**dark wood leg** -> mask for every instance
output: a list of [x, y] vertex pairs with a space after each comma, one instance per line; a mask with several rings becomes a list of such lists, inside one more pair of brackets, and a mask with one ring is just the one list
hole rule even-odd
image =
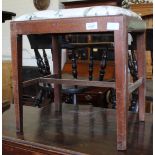
[[127, 111], [128, 93], [128, 47], [127, 36], [127, 32], [125, 29], [121, 29], [114, 32], [115, 51], [115, 66], [116, 84], [116, 98], [117, 116], [117, 149], [120, 150], [126, 150], [127, 148]]
[[22, 96], [22, 35], [18, 35], [14, 33], [14, 31], [13, 30], [11, 36], [12, 60], [12, 64], [13, 84], [14, 102], [15, 107], [16, 121], [16, 130], [18, 133], [22, 133], [23, 131], [23, 113]]
[[139, 88], [139, 92], [138, 97], [139, 95], [139, 102], [138, 100], [139, 106], [139, 119], [140, 121], [144, 121], [145, 117], [145, 91], [146, 75], [146, 69], [145, 50], [146, 52], [145, 48], [146, 50], [145, 43], [145, 32], [141, 33], [138, 33], [137, 36], [137, 55], [138, 71], [138, 77], [143, 77], [143, 82], [141, 86]]
[[[58, 78], [61, 78], [61, 50], [59, 44], [58, 36], [57, 35], [53, 35], [52, 38], [52, 48], [53, 52], [52, 50], [53, 60], [53, 72], [54, 74], [58, 74]], [[54, 97], [55, 111], [57, 112], [61, 112], [62, 110], [61, 104], [62, 106], [61, 99], [61, 85], [59, 84], [54, 84]]]

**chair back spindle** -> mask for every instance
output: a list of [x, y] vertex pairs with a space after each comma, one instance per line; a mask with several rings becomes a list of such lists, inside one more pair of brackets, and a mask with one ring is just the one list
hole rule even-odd
[[74, 50], [72, 50], [72, 74], [74, 79], [77, 79], [77, 73], [78, 75], [77, 71], [77, 67], [76, 54]]
[[90, 52], [90, 57], [89, 70], [89, 79], [90, 81], [93, 80], [93, 49], [91, 49]]
[[50, 66], [48, 61], [47, 56], [45, 49], [41, 49], [43, 50], [44, 64], [45, 62], [46, 73], [47, 75], [52, 73], [50, 71]]
[[39, 71], [42, 75], [45, 75], [46, 74], [46, 70], [45, 65], [43, 59], [40, 54], [38, 49], [34, 49], [34, 51], [37, 63]]
[[102, 57], [100, 65], [100, 70], [99, 77], [99, 81], [103, 81], [105, 73], [105, 69], [107, 64], [107, 51], [103, 51]]

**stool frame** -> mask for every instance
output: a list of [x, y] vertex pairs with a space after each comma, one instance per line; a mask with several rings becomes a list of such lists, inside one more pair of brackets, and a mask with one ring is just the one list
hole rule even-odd
[[[15, 21], [11, 22], [11, 39], [13, 82], [14, 102], [15, 106], [16, 120], [16, 131], [22, 134], [23, 130], [23, 116], [22, 93], [22, 88], [37, 82], [41, 82], [54, 83], [54, 97], [55, 111], [62, 111], [61, 102], [61, 84], [73, 85], [94, 86], [116, 88], [116, 99], [117, 107], [116, 112], [117, 134], [117, 150], [127, 150], [127, 118], [128, 110], [127, 105], [129, 93], [131, 93], [138, 88], [139, 94], [138, 93], [139, 99], [138, 103], [139, 105], [139, 121], [144, 121], [145, 111], [145, 45], [145, 28], [146, 30], [145, 22], [141, 20], [134, 17], [130, 17], [123, 15], [118, 15], [116, 16], [94, 17], [90, 17], [58, 19], [39, 20], [29, 21]], [[61, 79], [61, 50], [59, 40], [59, 36], [63, 34], [86, 33], [101, 33], [108, 32], [110, 31], [114, 33], [115, 69], [115, 74], [116, 82], [94, 81], [63, 79]], [[50, 33], [52, 37], [53, 63], [53, 73], [52, 77], [45, 77], [39, 78], [24, 82], [22, 80], [22, 36], [30, 34], [45, 34]], [[129, 83], [128, 80], [128, 32], [135, 33], [136, 37], [137, 46], [136, 53], [137, 51], [138, 74], [138, 80], [133, 83]], [[87, 23], [96, 24], [96, 26], [92, 29], [87, 27]]]

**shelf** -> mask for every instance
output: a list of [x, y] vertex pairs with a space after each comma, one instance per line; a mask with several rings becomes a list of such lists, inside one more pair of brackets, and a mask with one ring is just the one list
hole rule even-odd
[[149, 3], [145, 4], [132, 4], [131, 6], [131, 10], [135, 12], [141, 16], [142, 17], [147, 16], [151, 16], [149, 15], [153, 16], [153, 3]]
[[105, 5], [120, 6], [121, 4], [121, 0], [103, 0], [105, 1], [101, 0], [92, 1], [90, 0], [81, 1], [83, 0], [72, 1], [74, 0], [68, 1], [66, 1], [62, 0], [61, 2], [64, 6], [66, 8], [71, 8], [86, 7], [94, 6]]

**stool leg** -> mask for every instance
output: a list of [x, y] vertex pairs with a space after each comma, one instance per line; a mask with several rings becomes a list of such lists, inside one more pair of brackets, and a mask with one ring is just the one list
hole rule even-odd
[[23, 114], [22, 97], [22, 35], [18, 35], [13, 31], [12, 30], [11, 37], [11, 42], [12, 60], [12, 71], [13, 85], [14, 103], [15, 107], [16, 121], [16, 132], [21, 133], [23, 132]]
[[128, 56], [127, 33], [125, 29], [119, 29], [121, 30], [114, 31], [115, 53], [115, 67], [116, 85], [116, 97], [117, 115], [117, 150], [126, 150], [127, 146], [127, 110], [128, 92]]
[[[53, 72], [54, 74], [58, 74], [58, 78], [61, 78], [61, 48], [60, 50], [58, 35], [52, 35], [52, 48], [53, 64]], [[59, 84], [54, 84], [54, 98], [55, 110], [56, 112], [60, 112], [62, 111], [61, 96], [61, 85]]]
[[137, 55], [138, 71], [138, 75], [139, 79], [141, 77], [143, 77], [143, 82], [141, 86], [139, 88], [139, 95], [138, 93], [139, 99], [138, 103], [139, 105], [139, 119], [140, 121], [144, 121], [145, 117], [144, 119], [145, 115], [145, 91], [146, 75], [146, 69], [145, 54], [146, 49], [145, 44], [145, 32], [141, 33], [138, 33], [137, 36]]

